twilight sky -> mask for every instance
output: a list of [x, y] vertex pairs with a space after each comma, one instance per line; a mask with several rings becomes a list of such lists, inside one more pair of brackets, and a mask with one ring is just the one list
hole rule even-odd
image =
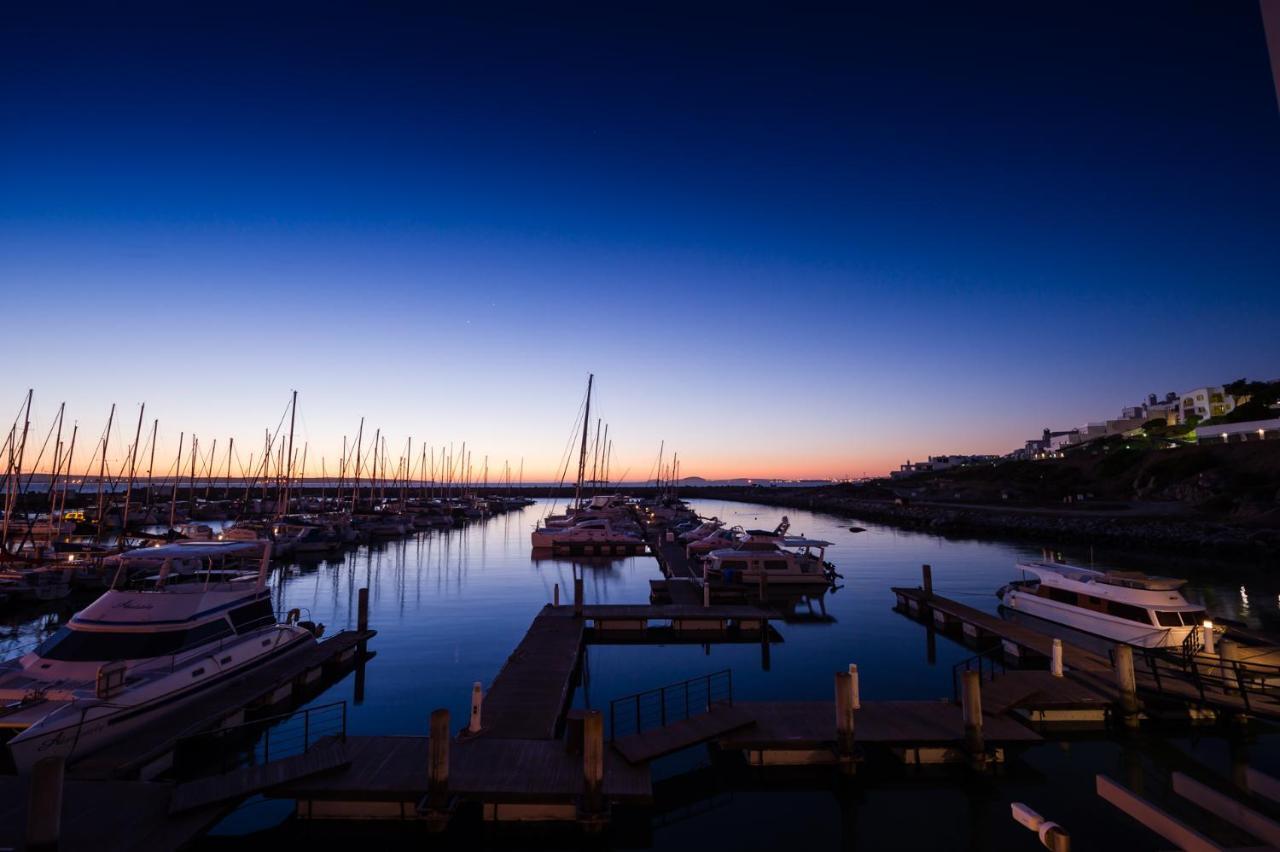
[[934, 452], [1006, 452], [1039, 431], [1114, 416], [1146, 395], [1234, 379], [1280, 377], [1280, 120], [1257, 3], [954, 3], [844, 12], [751, 5], [490, 4], [485, 12], [380, 4], [375, 11], [311, 4], [220, 7], [114, 5], [107, 11], [0, 10], [0, 275], [7, 368], [0, 372], [0, 411], [7, 419], [34, 386], [40, 436], [62, 400], [92, 440], [115, 401], [127, 434], [113, 435], [112, 459], [124, 454], [142, 400], [160, 423], [160, 456], [174, 453], [179, 429], [260, 452], [262, 429], [276, 426], [292, 388], [300, 392], [298, 440], [331, 468], [362, 417], [391, 436], [389, 448], [465, 441], [494, 467], [525, 457], [527, 478], [549, 478], [561, 455], [590, 370], [597, 375], [597, 406], [616, 440], [615, 475], [648, 476], [663, 438], [691, 476], [839, 476], [875, 473]]

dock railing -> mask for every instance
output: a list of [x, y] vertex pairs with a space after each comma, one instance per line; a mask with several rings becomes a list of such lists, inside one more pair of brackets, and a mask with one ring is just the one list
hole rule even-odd
[[1002, 656], [1002, 645], [997, 645], [987, 650], [954, 664], [952, 671], [953, 701], [960, 703], [960, 685], [962, 673], [966, 671], [978, 671], [980, 682], [988, 682], [994, 680], [997, 674], [1004, 674], [1006, 669]]
[[[1134, 649], [1142, 652], [1138, 656], [1153, 680], [1157, 692], [1167, 692], [1171, 681], [1190, 684], [1196, 689], [1201, 701], [1205, 701], [1207, 692], [1239, 696], [1246, 712], [1252, 712], [1251, 703], [1259, 700], [1280, 701], [1280, 666], [1224, 658], [1215, 654], [1199, 653], [1188, 656], [1178, 653], [1169, 653], [1161, 649]], [[1114, 667], [1114, 649], [1110, 654]]]
[[226, 772], [246, 766], [259, 765], [304, 753], [321, 741], [345, 741], [347, 730], [347, 704], [345, 700], [267, 717], [240, 724], [189, 736], [178, 741], [175, 751], [175, 771], [181, 777]]
[[705, 713], [720, 705], [733, 705], [732, 670], [725, 669], [705, 675], [615, 699], [609, 703], [610, 740], [660, 727]]

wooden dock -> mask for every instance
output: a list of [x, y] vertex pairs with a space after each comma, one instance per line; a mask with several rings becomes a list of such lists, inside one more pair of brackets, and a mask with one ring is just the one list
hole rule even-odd
[[552, 739], [559, 735], [564, 713], [572, 696], [575, 677], [579, 669], [584, 643], [585, 620], [573, 617], [572, 607], [555, 607], [547, 604], [533, 621], [525, 635], [490, 685], [484, 701], [483, 736], [517, 739]]
[[[1280, 718], [1280, 696], [1275, 689], [1280, 680], [1280, 667], [1255, 663], [1244, 654], [1236, 661], [1225, 661], [1218, 655], [1200, 653], [1186, 659], [1159, 649], [1134, 649], [1133, 681], [1142, 704], [1141, 715], [1201, 721], [1224, 714]], [[1110, 658], [1060, 639], [1065, 670], [1063, 678], [1046, 678], [1044, 672], [1010, 671], [996, 675], [983, 691], [992, 693], [998, 704], [1041, 722], [1104, 719], [1122, 696]], [[921, 588], [893, 588], [899, 611], [931, 624], [942, 633], [956, 635], [969, 644], [997, 643], [1005, 658], [1019, 665], [1043, 664], [1050, 658], [1055, 638], [1044, 632], [994, 616]]]

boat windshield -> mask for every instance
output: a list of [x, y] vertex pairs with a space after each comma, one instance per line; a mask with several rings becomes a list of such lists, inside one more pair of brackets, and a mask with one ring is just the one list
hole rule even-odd
[[1200, 626], [1206, 618], [1205, 610], [1193, 610], [1191, 611], [1156, 611], [1156, 617], [1159, 624], [1164, 627], [1191, 626]]
[[188, 629], [157, 632], [105, 632], [78, 630], [62, 627], [36, 649], [36, 654], [42, 658], [70, 662], [134, 660], [166, 656], [230, 636], [233, 632], [225, 617]]

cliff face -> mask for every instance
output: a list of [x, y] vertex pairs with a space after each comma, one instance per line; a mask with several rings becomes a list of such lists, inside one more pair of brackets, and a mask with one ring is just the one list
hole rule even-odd
[[813, 488], [707, 488], [682, 490], [682, 496], [704, 496], [810, 509], [899, 526], [948, 533], [1037, 539], [1047, 544], [1070, 541], [1260, 557], [1268, 560], [1280, 557], [1280, 441], [1160, 450], [1118, 449], [1110, 453], [1039, 462], [1015, 462], [920, 475], [909, 479]]

